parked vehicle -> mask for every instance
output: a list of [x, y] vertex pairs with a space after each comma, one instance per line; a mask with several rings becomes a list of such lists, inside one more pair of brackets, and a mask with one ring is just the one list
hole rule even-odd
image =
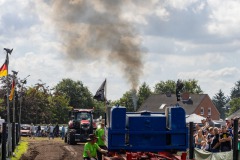
[[31, 136], [31, 125], [29, 124], [23, 124], [21, 125], [20, 134], [22, 136]]

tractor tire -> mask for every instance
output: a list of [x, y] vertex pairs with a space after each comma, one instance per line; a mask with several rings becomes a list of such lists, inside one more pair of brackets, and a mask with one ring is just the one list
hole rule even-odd
[[75, 138], [74, 134], [69, 133], [68, 136], [68, 144], [73, 145], [75, 145], [76, 144], [75, 139]]
[[65, 134], [64, 139], [64, 143], [67, 143], [67, 136]]

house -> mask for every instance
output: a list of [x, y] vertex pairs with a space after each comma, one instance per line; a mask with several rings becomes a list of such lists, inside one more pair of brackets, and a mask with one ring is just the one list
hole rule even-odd
[[[211, 116], [212, 120], [219, 120], [220, 118], [220, 114], [216, 107], [213, 103], [208, 95], [209, 94], [195, 94], [183, 93], [181, 96], [181, 101], [178, 102], [179, 105], [185, 110], [186, 114], [187, 115], [196, 114], [204, 117]], [[173, 106], [177, 105], [177, 99], [175, 94], [154, 94], [150, 96], [143, 102], [143, 103], [138, 110], [139, 111], [147, 110], [153, 112], [160, 112], [164, 113], [165, 112], [165, 108], [169, 106]]]
[[230, 115], [231, 116], [226, 117], [229, 119], [239, 118], [240, 116], [240, 109], [238, 110]]

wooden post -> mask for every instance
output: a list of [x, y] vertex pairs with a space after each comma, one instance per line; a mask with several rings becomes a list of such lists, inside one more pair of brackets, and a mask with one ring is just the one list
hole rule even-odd
[[194, 153], [193, 138], [193, 122], [190, 122], [189, 125], [189, 159], [193, 159], [194, 155], [193, 157]]

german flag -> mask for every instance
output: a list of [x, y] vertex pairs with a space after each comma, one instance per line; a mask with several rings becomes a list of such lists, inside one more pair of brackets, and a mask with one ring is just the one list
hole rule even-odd
[[0, 70], [0, 77], [7, 76], [8, 73], [7, 68], [7, 64], [8, 66], [7, 59], [1, 67]]
[[13, 80], [11, 90], [9, 97], [10, 102], [13, 98], [15, 89], [15, 80]]

